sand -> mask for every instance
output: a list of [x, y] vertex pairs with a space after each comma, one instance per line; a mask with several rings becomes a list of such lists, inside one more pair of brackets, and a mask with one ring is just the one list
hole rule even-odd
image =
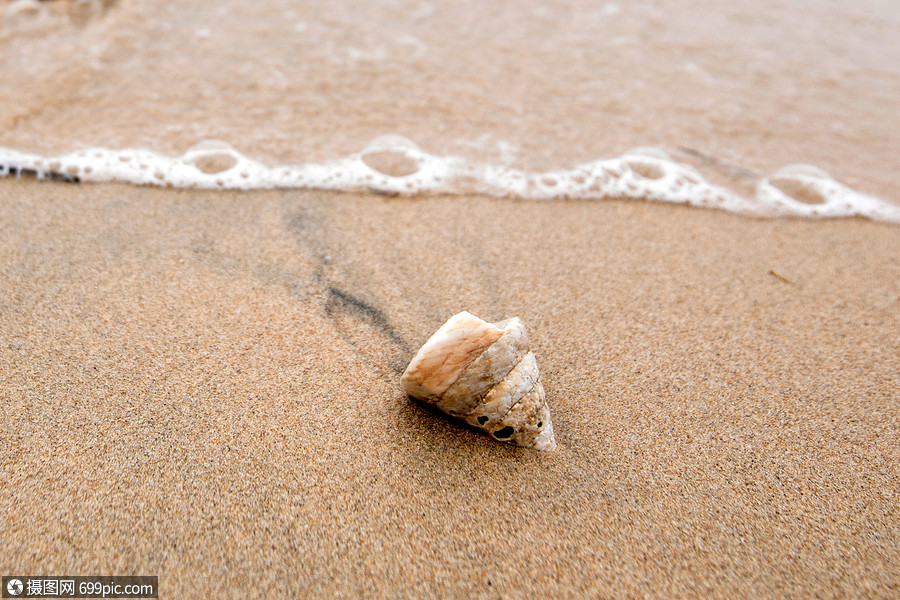
[[[900, 587], [900, 396], [900, 237], [895, 226], [866, 221], [757, 220], [712, 211], [634, 202], [524, 202], [471, 197], [405, 199], [309, 191], [226, 193], [5, 180], [0, 183], [0, 468], [3, 574], [159, 574], [162, 597], [401, 597], [405, 598], [622, 597], [895, 597]], [[502, 445], [407, 398], [398, 387], [398, 377], [417, 347], [450, 315], [464, 308], [489, 320], [518, 315], [530, 326], [556, 428], [559, 450], [544, 454]]]
[[[271, 164], [322, 162], [358, 152], [379, 135], [399, 133], [429, 153], [532, 170], [570, 169], [583, 162], [617, 156], [633, 147], [656, 146], [738, 193], [753, 195], [757, 180], [791, 163], [811, 163], [858, 191], [899, 202], [900, 70], [900, 4], [892, 0], [841, 0], [812, 3], [805, 0], [662, 0], [622, 3], [575, 0], [486, 3], [480, 0], [430, 1], [239, 0], [159, 2], [152, 0], [93, 0], [95, 14], [87, 20], [3, 18], [6, 0], [0, 1], [0, 145], [51, 156], [87, 147], [147, 148], [176, 157], [207, 138], [225, 141], [247, 156]], [[73, 0], [44, 2], [59, 12]]]
[[[161, 598], [898, 598], [900, 584], [900, 228], [867, 220], [758, 219], [650, 202], [528, 202], [471, 195], [402, 197], [315, 191], [208, 192], [108, 184], [68, 184], [4, 178], [0, 191], [0, 575], [159, 575]], [[405, 135], [429, 153], [528, 170], [566, 169], [639, 146], [656, 146], [738, 194], [752, 195], [759, 179], [790, 163], [814, 164], [856, 190], [899, 203], [900, 11], [891, 0], [819, 2], [784, 0], [614, 2], [396, 2], [135, 0], [33, 3], [0, 0], [0, 146], [49, 156], [94, 146], [150, 149], [176, 157], [203, 140], [218, 139], [268, 165], [329, 161], [360, 151], [377, 135]], [[503, 445], [404, 396], [398, 378], [418, 347], [450, 316], [463, 309], [491, 321], [519, 315], [530, 330], [554, 422], [559, 450], [544, 454]]]

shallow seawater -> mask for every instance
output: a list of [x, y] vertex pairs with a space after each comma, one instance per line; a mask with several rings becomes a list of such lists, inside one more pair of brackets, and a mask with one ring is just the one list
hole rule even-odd
[[396, 193], [480, 193], [536, 199], [625, 197], [689, 203], [751, 214], [813, 216], [861, 215], [900, 222], [898, 209], [900, 60], [900, 8], [888, 2], [739, 1], [725, 5], [702, 0], [649, 2], [436, 2], [408, 1], [295, 3], [284, 0], [158, 3], [145, 0], [0, 0], [0, 173], [90, 181], [122, 180], [148, 184], [218, 188], [314, 187]]

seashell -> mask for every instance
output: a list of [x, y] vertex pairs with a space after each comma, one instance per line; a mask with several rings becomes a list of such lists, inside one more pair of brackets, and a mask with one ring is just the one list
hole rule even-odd
[[464, 311], [452, 317], [433, 334], [412, 359], [401, 378], [401, 385], [409, 395], [436, 406], [444, 412], [488, 433], [496, 440], [539, 450], [555, 450], [556, 444], [550, 413], [536, 360], [530, 349], [526, 330], [521, 320], [516, 317], [492, 324]]

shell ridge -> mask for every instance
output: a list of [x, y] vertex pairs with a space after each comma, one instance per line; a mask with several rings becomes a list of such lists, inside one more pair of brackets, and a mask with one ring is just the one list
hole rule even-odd
[[506, 417], [512, 410], [520, 405], [536, 387], [541, 384], [540, 377], [533, 382], [533, 383], [523, 395], [513, 404], [504, 412], [503, 416], [498, 419], [495, 423], [502, 423]]
[[[503, 421], [503, 420], [515, 406], [521, 403], [524, 398], [533, 390], [540, 381], [540, 374], [538, 376], [519, 398], [513, 403], [510, 406], [496, 422], [498, 423]], [[501, 380], [501, 382], [505, 380], [513, 370], [514, 370], [525, 360], [524, 356]], [[488, 397], [486, 393], [485, 398]]]
[[[534, 355], [529, 351], [505, 377], [494, 385], [478, 405], [466, 418], [469, 423], [487, 431], [507, 415], [510, 409], [535, 388], [535, 382], [540, 376]], [[537, 371], [537, 378], [532, 378], [531, 375]], [[472, 419], [477, 413], [481, 413], [473, 421]]]
[[492, 324], [500, 334], [460, 375], [442, 394], [437, 404], [441, 410], [455, 416], [464, 418], [472, 414], [496, 386], [500, 385], [509, 374], [527, 353], [528, 338], [526, 329], [519, 318], [514, 317], [505, 321], [504, 329], [496, 324]]
[[508, 416], [516, 410], [523, 410], [521, 409], [527, 405], [525, 403], [529, 400], [532, 393], [540, 387], [540, 392], [543, 392], [541, 401], [533, 406], [527, 414], [531, 414], [531, 412], [536, 412], [546, 403], [545, 392], [542, 385], [539, 380], [530, 387], [528, 391], [524, 394], [505, 412], [503, 416], [494, 423], [494, 427], [504, 424]]

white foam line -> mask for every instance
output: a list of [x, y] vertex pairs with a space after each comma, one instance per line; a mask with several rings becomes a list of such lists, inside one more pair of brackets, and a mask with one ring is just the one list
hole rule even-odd
[[[281, 188], [297, 188], [377, 192], [397, 194], [436, 193], [454, 194], [471, 192], [532, 200], [550, 200], [564, 198], [595, 200], [613, 197], [676, 203], [759, 216], [792, 216], [812, 218], [858, 216], [900, 224], [900, 207], [848, 188], [812, 166], [791, 166], [759, 181], [756, 198], [747, 199], [706, 181], [694, 168], [674, 162], [658, 150], [639, 150], [615, 158], [593, 161], [572, 169], [535, 173], [493, 165], [473, 165], [458, 157], [430, 155], [399, 136], [387, 136], [376, 141], [363, 151], [332, 162], [270, 167], [248, 158], [222, 142], [207, 142], [192, 149], [180, 157], [169, 157], [143, 149], [112, 150], [99, 148], [83, 150], [51, 158], [0, 148], [0, 175], [14, 175], [29, 172], [43, 179], [58, 173], [87, 182], [121, 181], [137, 184], [191, 188], [243, 190]], [[370, 152], [390, 152], [418, 165], [416, 172], [402, 176], [392, 176], [370, 167], [364, 159]], [[209, 158], [233, 162], [233, 166], [216, 173], [204, 173], [197, 165]], [[812, 204], [795, 198], [784, 191], [786, 183], [819, 203]]]

